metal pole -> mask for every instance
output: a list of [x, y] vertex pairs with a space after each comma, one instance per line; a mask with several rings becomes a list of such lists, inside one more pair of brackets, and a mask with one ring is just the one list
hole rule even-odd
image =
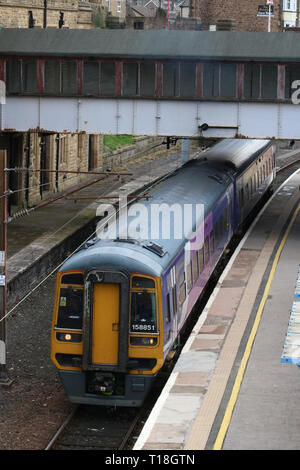
[[269, 3], [269, 9], [268, 24], [268, 32], [271, 32], [271, 3]]
[[47, 0], [44, 0], [44, 7], [43, 22], [43, 28], [47, 28]]
[[[5, 317], [7, 309], [7, 287], [6, 264], [7, 242], [7, 226], [5, 222], [7, 215], [7, 197], [1, 197], [0, 202], [0, 385], [10, 385], [11, 381], [8, 376], [6, 364], [6, 324]], [[0, 196], [4, 195], [7, 191], [7, 174], [5, 170], [7, 163], [7, 155], [5, 150], [0, 150]]]

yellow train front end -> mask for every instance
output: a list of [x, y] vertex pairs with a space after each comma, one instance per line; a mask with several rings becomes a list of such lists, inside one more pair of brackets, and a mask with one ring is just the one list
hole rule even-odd
[[51, 350], [51, 358], [57, 369], [70, 402], [113, 406], [141, 406], [151, 387], [154, 379], [163, 363], [163, 320], [161, 298], [161, 278], [137, 273], [129, 273], [112, 269], [87, 271], [83, 270], [59, 272], [57, 278], [52, 327]]

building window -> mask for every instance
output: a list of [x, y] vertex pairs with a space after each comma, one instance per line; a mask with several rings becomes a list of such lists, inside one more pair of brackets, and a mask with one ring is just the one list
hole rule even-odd
[[261, 65], [251, 64], [246, 64], [244, 67], [244, 97], [250, 99], [256, 99], [260, 98], [265, 99], [272, 99], [277, 98], [277, 81], [278, 71], [276, 65], [266, 64]]
[[180, 96], [183, 97], [193, 97], [195, 96], [196, 88], [196, 64], [194, 63], [181, 63], [180, 74]]
[[283, 5], [283, 9], [289, 11], [296, 11], [296, 0], [284, 0]]
[[142, 21], [134, 21], [134, 29], [137, 30], [143, 30], [144, 28], [144, 22]]
[[134, 96], [138, 95], [138, 63], [133, 62], [123, 63], [123, 96]]
[[140, 95], [143, 97], [151, 97], [155, 95], [155, 63], [142, 62], [140, 65]]
[[117, 5], [117, 13], [120, 13], [121, 11], [121, 0], [118, 0]]
[[275, 65], [262, 65], [261, 84], [261, 98], [266, 99], [270, 99], [277, 98], [277, 66]]
[[96, 95], [99, 94], [99, 63], [97, 62], [90, 61], [84, 63], [83, 74], [83, 93], [86, 94]]
[[179, 64], [175, 63], [165, 63], [163, 66], [163, 96], [168, 97], [174, 97], [179, 95]]
[[7, 60], [6, 63], [6, 84], [7, 92], [12, 93], [20, 93], [21, 91], [21, 62], [18, 60]]
[[72, 61], [63, 61], [61, 71], [62, 69], [62, 93], [65, 94], [76, 94], [76, 71], [77, 69], [76, 62]]
[[100, 94], [108, 96], [115, 95], [115, 80], [116, 76], [115, 63], [110, 61], [105, 62], [102, 62], [101, 67]]
[[260, 94], [260, 66], [255, 64], [246, 64], [244, 67], [244, 97], [247, 98], [251, 99], [255, 99], [259, 98]]
[[203, 96], [206, 97], [211, 98], [220, 96], [219, 95], [219, 64], [209, 63], [203, 65]]
[[37, 91], [37, 62], [35, 61], [24, 61], [23, 64], [23, 84], [24, 92], [31, 93], [36, 93]]
[[60, 63], [57, 61], [52, 60], [54, 61], [45, 61], [44, 70], [44, 93], [49, 94], [59, 94], [60, 92]]
[[230, 98], [234, 98], [236, 95], [236, 65], [234, 64], [221, 64], [220, 83], [220, 95], [221, 97]]

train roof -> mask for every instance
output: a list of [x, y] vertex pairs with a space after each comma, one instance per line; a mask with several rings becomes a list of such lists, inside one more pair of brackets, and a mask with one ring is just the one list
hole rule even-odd
[[216, 144], [205, 153], [206, 158], [210, 161], [221, 161], [233, 167], [237, 172], [241, 172], [260, 154], [270, 146], [272, 145], [272, 140], [238, 139], [225, 139]]
[[137, 58], [157, 59], [243, 61], [300, 62], [300, 44], [295, 39], [295, 35], [284, 32], [267, 33], [263, 32], [191, 31], [182, 31], [150, 30], [146, 31], [126, 30], [107, 30], [96, 29], [92, 30], [64, 29], [41, 29], [1, 28], [0, 33], [0, 55], [30, 56], [83, 57]]
[[[252, 141], [242, 140], [235, 142], [230, 140], [221, 142], [211, 149], [174, 172], [147, 192], [148, 199], [142, 199], [139, 204], [131, 207], [137, 209], [136, 213], [128, 211], [128, 227], [135, 219], [142, 226], [146, 218], [148, 234], [142, 233], [140, 240], [124, 239], [121, 234], [122, 223], [117, 229], [116, 236], [111, 240], [95, 240], [92, 245], [80, 250], [75, 254], [61, 267], [61, 271], [76, 269], [92, 269], [113, 267], [126, 269], [130, 272], [140, 272], [151, 275], [160, 276], [182, 249], [188, 239], [184, 238], [177, 239], [175, 235], [175, 222], [179, 223], [177, 217], [171, 218], [170, 238], [166, 239], [165, 234], [159, 232], [159, 238], [151, 238], [151, 220], [151, 209], [165, 203], [169, 208], [174, 205], [183, 211], [185, 204], [192, 204], [194, 208], [198, 204], [203, 204], [205, 218], [224, 194], [241, 168], [248, 164], [265, 148], [270, 145], [270, 141], [261, 141], [256, 144]], [[195, 219], [194, 211], [193, 227], [189, 227], [190, 230], [194, 229]], [[184, 223], [183, 218], [181, 222], [181, 229]], [[242, 151], [238, 156], [238, 149]]]

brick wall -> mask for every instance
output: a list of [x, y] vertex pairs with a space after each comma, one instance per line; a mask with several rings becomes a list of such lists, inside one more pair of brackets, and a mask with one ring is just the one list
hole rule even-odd
[[[258, 9], [258, 5], [264, 5], [266, 4], [265, 0], [191, 0], [193, 8], [191, 11], [192, 16], [200, 18], [203, 25], [204, 29], [208, 29], [210, 25], [216, 25], [218, 20], [227, 19], [233, 19], [236, 23], [236, 30], [240, 31], [259, 32], [263, 32], [268, 30], [268, 17], [262, 18], [257, 16]], [[274, 1], [274, 8], [275, 14], [271, 21], [271, 31], [281, 31], [281, 16], [280, 1]]]

